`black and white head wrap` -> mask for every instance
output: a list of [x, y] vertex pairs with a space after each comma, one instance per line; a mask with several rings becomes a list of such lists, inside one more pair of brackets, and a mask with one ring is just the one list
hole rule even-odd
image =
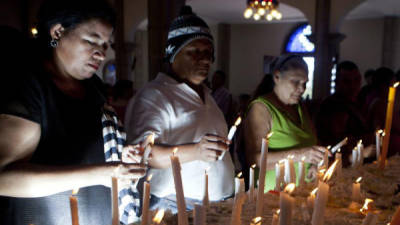
[[213, 38], [211, 34], [210, 30], [207, 24], [202, 19], [192, 12], [191, 6], [184, 6], [181, 10], [179, 16], [173, 20], [170, 26], [165, 50], [165, 60], [170, 63], [173, 63], [175, 57], [180, 50], [185, 46], [191, 42], [198, 39], [206, 39], [210, 41], [214, 48], [213, 42]]

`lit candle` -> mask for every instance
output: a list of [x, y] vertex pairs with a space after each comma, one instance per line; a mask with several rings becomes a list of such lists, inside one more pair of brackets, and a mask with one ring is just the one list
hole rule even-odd
[[118, 196], [118, 181], [117, 177], [113, 176], [111, 177], [112, 181], [112, 225], [119, 225], [119, 213]]
[[164, 209], [159, 209], [153, 219], [152, 218], [153, 224], [151, 225], [160, 225], [164, 216]]
[[357, 145], [357, 164], [358, 166], [362, 166], [363, 164], [364, 159], [363, 152], [364, 146], [361, 139], [360, 141], [359, 139], [359, 141]]
[[345, 138], [340, 142], [338, 144], [331, 148], [331, 153], [333, 154], [340, 148], [347, 144], [348, 140], [347, 136], [346, 138]]
[[336, 172], [338, 177], [341, 177], [342, 173], [342, 166], [343, 168], [342, 162], [342, 158], [341, 149], [338, 149], [337, 153], [335, 155], [335, 160], [338, 160], [337, 169], [336, 167]]
[[314, 188], [316, 189], [313, 189], [313, 192], [312, 190], [310, 194], [307, 198], [307, 205], [310, 211], [313, 210], [314, 206], [315, 199], [317, 190], [318, 190], [318, 188]]
[[362, 177], [360, 177], [355, 181], [357, 182], [353, 183], [352, 190], [352, 201], [356, 202], [360, 202], [361, 201], [360, 184], [360, 183], [362, 179]]
[[249, 198], [250, 202], [253, 202], [254, 200], [254, 189], [255, 185], [254, 184], [255, 180], [254, 176], [256, 164], [253, 164], [250, 168], [249, 185]]
[[386, 112], [385, 131], [385, 136], [383, 140], [380, 164], [380, 168], [384, 170], [388, 150], [389, 144], [390, 136], [392, 121], [393, 112], [395, 97], [396, 89], [400, 82], [396, 82], [393, 86], [389, 88], [388, 101], [387, 109]]
[[152, 149], [152, 147], [154, 144], [154, 138], [155, 136], [154, 132], [151, 132], [150, 135], [148, 135], [142, 145], [142, 146], [144, 149], [143, 158], [142, 156], [141, 163], [143, 164], [147, 164], [148, 162], [149, 157]]
[[240, 172], [240, 174], [239, 172], [235, 178], [235, 199], [240, 193], [244, 192], [244, 179], [242, 177], [242, 172]]
[[296, 177], [294, 165], [293, 158], [295, 156], [291, 155], [289, 156], [288, 156], [285, 162], [285, 174], [284, 179], [286, 184], [293, 183], [297, 182], [296, 181]]
[[384, 130], [379, 129], [381, 130], [377, 130], [376, 133], [376, 157], [377, 161], [379, 161], [381, 150], [381, 139], [383, 131]]
[[209, 168], [208, 167], [205, 171], [204, 184], [204, 190], [203, 199], [202, 203], [204, 207], [208, 207], [209, 203], [209, 199], [208, 184], [208, 172]]
[[249, 225], [261, 225], [262, 217], [255, 217], [257, 218], [253, 218], [251, 221], [251, 224]]
[[358, 154], [357, 147], [354, 147], [352, 151], [352, 167], [357, 167], [358, 165]]
[[373, 211], [373, 203], [374, 201], [372, 199], [366, 198], [363, 206], [360, 210], [361, 213], [365, 215], [369, 214], [368, 213]]
[[280, 192], [280, 213], [279, 224], [282, 225], [291, 225], [292, 223], [292, 215], [294, 207], [295, 200], [294, 198], [290, 196], [290, 194], [295, 188], [295, 183], [289, 183], [285, 188], [283, 192]]
[[241, 225], [241, 214], [243, 205], [247, 198], [247, 196], [245, 193], [241, 192], [240, 193], [235, 199], [233, 207], [232, 212], [231, 218], [230, 225]]
[[314, 225], [323, 225], [324, 223], [324, 216], [325, 212], [326, 204], [328, 200], [329, 190], [329, 186], [326, 182], [331, 178], [338, 162], [336, 159], [335, 161], [329, 168], [323, 178], [322, 181], [319, 182], [318, 187], [318, 192], [315, 201], [314, 208], [312, 216], [311, 224]]
[[281, 191], [281, 185], [284, 181], [285, 162], [285, 160], [280, 160], [279, 162], [275, 164], [276, 181], [275, 188], [276, 191]]
[[392, 217], [391, 224], [394, 225], [399, 225], [400, 223], [400, 207], [398, 207], [396, 211]]
[[[241, 122], [241, 117], [239, 116], [235, 122], [235, 123], [230, 129], [228, 133], [228, 135], [227, 139], [230, 141], [232, 141], [232, 140], [237, 129], [237, 128]], [[219, 160], [222, 160], [226, 152], [225, 150], [219, 157]]]
[[305, 158], [304, 155], [299, 163], [299, 185], [301, 186], [305, 184]]
[[149, 175], [147, 179], [143, 184], [143, 201], [142, 214], [142, 218], [141, 225], [147, 225], [149, 221], [149, 210], [150, 192], [151, 187], [150, 185], [150, 181], [152, 177], [152, 173], [151, 175]]
[[371, 212], [368, 212], [367, 216], [364, 219], [362, 223], [362, 225], [375, 225], [377, 222], [377, 215]]
[[278, 225], [279, 223], [279, 219], [280, 209], [278, 209], [273, 215], [272, 221], [271, 225]]
[[71, 215], [72, 225], [79, 225], [78, 207], [78, 201], [76, 196], [79, 190], [80, 189], [75, 189], [72, 191], [72, 195], [69, 197], [70, 203]]
[[186, 205], [184, 197], [184, 193], [183, 188], [181, 176], [181, 166], [179, 161], [179, 157], [176, 154], [178, 150], [178, 148], [174, 148], [173, 153], [170, 157], [172, 168], [172, 169], [174, 180], [176, 195], [178, 210], [178, 225], [188, 225], [188, 220], [186, 212]]
[[262, 216], [263, 208], [264, 201], [263, 200], [264, 194], [265, 180], [267, 164], [268, 143], [268, 139], [272, 134], [272, 132], [267, 135], [267, 138], [263, 138], [262, 141], [261, 149], [260, 166], [259, 177], [258, 184], [259, 182], [258, 188], [256, 206], [256, 216]]
[[205, 225], [206, 223], [205, 209], [204, 206], [197, 204], [194, 205], [193, 215], [194, 221], [193, 225]]

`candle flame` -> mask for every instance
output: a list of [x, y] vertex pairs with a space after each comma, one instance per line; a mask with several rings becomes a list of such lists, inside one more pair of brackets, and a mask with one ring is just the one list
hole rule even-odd
[[360, 182], [362, 179], [362, 177], [358, 177], [358, 180], [357, 178], [356, 183], [360, 183]]
[[256, 168], [256, 164], [254, 164], [250, 167], [254, 169]]
[[158, 210], [152, 221], [157, 224], [160, 224], [164, 216], [164, 211], [166, 210], [162, 209], [159, 209], [161, 210]]
[[241, 122], [241, 117], [239, 116], [235, 122], [234, 126], [238, 126]]
[[382, 133], [382, 136], [385, 136], [386, 134], [384, 130]]
[[209, 165], [205, 170], [206, 175], [211, 168]]
[[284, 192], [289, 193], [287, 194], [291, 194], [294, 190], [296, 185], [294, 184], [296, 183], [291, 183], [289, 184], [285, 187]]
[[372, 204], [374, 201], [372, 199], [366, 198], [363, 206], [360, 210], [361, 213], [367, 215], [365, 214], [369, 214], [367, 213], [372, 210]]
[[147, 182], [151, 182], [149, 181], [151, 180], [153, 175], [151, 174], [147, 177], [146, 181], [147, 179]]
[[277, 209], [276, 214], [279, 215], [280, 213], [280, 209]]
[[72, 191], [72, 195], [77, 195], [79, 191], [79, 188], [74, 189]]
[[290, 159], [294, 159], [294, 155], [290, 155], [286, 158]]
[[323, 168], [319, 170], [319, 174], [320, 173], [324, 174], [326, 170], [326, 168]]
[[357, 144], [357, 145], [361, 145], [362, 144], [362, 140], [360, 139]]
[[270, 131], [267, 135], [267, 139], [269, 139], [273, 134], [272, 130], [271, 133]]
[[330, 146], [329, 144], [326, 148], [329, 150], [332, 148], [331, 144]]
[[340, 153], [341, 152], [341, 148], [339, 148], [337, 152]]
[[304, 155], [301, 159], [301, 161], [305, 161], [305, 157], [306, 158]]
[[314, 189], [313, 189], [310, 194], [310, 195], [314, 195], [314, 197], [317, 191], [318, 191], [318, 187]]
[[393, 86], [395, 88], [397, 88], [399, 86], [400, 82], [396, 82]]
[[285, 159], [280, 160], [278, 162], [279, 164], [283, 164], [285, 161]]
[[381, 134], [383, 133], [383, 130], [381, 129], [379, 130], [377, 130], [376, 133]]
[[338, 165], [339, 160], [337, 158], [334, 162], [329, 168], [325, 174], [323, 178], [323, 182], [324, 180], [325, 182], [329, 180], [333, 174], [333, 173], [335, 170], [337, 163]]
[[149, 136], [150, 136], [149, 140], [150, 138], [150, 145], [154, 145], [155, 138], [155, 134], [153, 131]]
[[173, 150], [173, 155], [176, 155], [178, 151], [178, 148], [176, 146]]
[[252, 223], [255, 223], [256, 224], [260, 222], [262, 218], [263, 217], [256, 217], [252, 219]]
[[242, 172], [239, 172], [236, 177], [239, 178], [243, 177], [242, 176]]

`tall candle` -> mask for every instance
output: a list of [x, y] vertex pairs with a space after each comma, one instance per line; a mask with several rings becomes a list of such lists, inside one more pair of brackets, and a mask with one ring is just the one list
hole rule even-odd
[[275, 164], [275, 189], [276, 191], [280, 191], [281, 189], [281, 183], [283, 182], [283, 178], [282, 180], [284, 173], [284, 160], [281, 164], [281, 162]]
[[176, 195], [178, 210], [178, 225], [188, 225], [188, 218], [186, 212], [186, 205], [184, 196], [184, 192], [182, 183], [181, 174], [181, 166], [179, 161], [179, 157], [176, 154], [178, 150], [179, 149], [175, 148], [172, 155], [170, 157], [172, 168], [172, 169], [174, 180]]
[[343, 176], [342, 175], [342, 166], [343, 168], [342, 159], [342, 155], [340, 151], [342, 150], [340, 148], [335, 155], [335, 160], [338, 160], [338, 164], [336, 170], [338, 178], [339, 177]]
[[359, 140], [358, 144], [357, 145], [357, 163], [359, 166], [363, 165], [364, 158], [363, 153], [364, 146], [362, 142], [362, 140]]
[[253, 218], [251, 221], [250, 225], [261, 225], [262, 217], [255, 217], [257, 218]]
[[80, 189], [75, 189], [72, 191], [72, 195], [69, 197], [70, 203], [71, 215], [72, 225], [79, 225], [78, 207], [78, 201], [76, 196], [79, 190]]
[[209, 199], [208, 184], [208, 172], [209, 168], [208, 167], [205, 171], [204, 182], [204, 190], [203, 199], [202, 203], [204, 207], [208, 207], [209, 203]]
[[[241, 117], [239, 116], [235, 122], [235, 123], [230, 129], [228, 133], [228, 135], [227, 139], [230, 141], [232, 141], [232, 140], [237, 129], [237, 128], [241, 122]], [[221, 160], [223, 159], [226, 152], [225, 150], [219, 157], [218, 159]]]
[[346, 138], [343, 139], [343, 140], [333, 147], [331, 149], [332, 154], [333, 154], [340, 148], [347, 144], [348, 140], [347, 136]]
[[152, 177], [152, 175], [149, 175], [147, 179], [143, 184], [143, 201], [142, 214], [142, 218], [141, 225], [147, 225], [149, 221], [149, 208], [150, 194], [150, 190], [151, 188], [150, 183], [149, 183]]
[[292, 223], [292, 216], [294, 207], [295, 199], [289, 195], [294, 190], [295, 186], [295, 183], [291, 183], [289, 184], [288, 184], [283, 192], [280, 192], [280, 213], [279, 224], [282, 225], [291, 225]]
[[299, 163], [299, 185], [301, 186], [305, 184], [305, 158], [304, 155]]
[[118, 195], [118, 180], [115, 176], [111, 177], [112, 181], [112, 225], [119, 225], [119, 212]]
[[389, 88], [388, 101], [387, 109], [386, 112], [385, 131], [385, 136], [383, 140], [380, 164], [380, 168], [384, 170], [389, 145], [391, 128], [392, 124], [393, 112], [395, 97], [396, 89], [400, 82], [396, 82], [393, 86]]
[[280, 210], [279, 208], [273, 215], [272, 221], [271, 225], [277, 225], [279, 224], [279, 220]]
[[398, 207], [396, 211], [392, 217], [391, 224], [392, 225], [399, 225], [400, 223], [400, 207]]
[[240, 172], [235, 178], [235, 198], [239, 194], [243, 192], [244, 192], [245, 186], [244, 188], [245, 184], [244, 186], [244, 180], [242, 176], [242, 172]]
[[317, 188], [313, 189], [313, 190], [307, 198], [307, 205], [310, 210], [313, 210], [314, 206], [315, 199], [317, 190], [319, 189]]
[[375, 134], [376, 134], [376, 158], [379, 163], [379, 161], [381, 150], [381, 135], [382, 137], [383, 130], [379, 129], [381, 130], [377, 130]]
[[254, 177], [256, 164], [254, 164], [250, 167], [249, 184], [249, 198], [250, 202], [253, 202], [254, 200], [254, 190], [255, 184], [254, 186], [255, 179]]
[[233, 204], [232, 214], [231, 218], [230, 225], [241, 225], [241, 214], [243, 205], [247, 198], [247, 196], [245, 193], [241, 192], [240, 193], [235, 199], [234, 206]]
[[371, 212], [370, 211], [364, 219], [362, 223], [362, 225], [375, 225], [377, 221], [377, 215]]
[[263, 138], [262, 141], [261, 149], [260, 166], [259, 177], [258, 182], [259, 182], [257, 195], [256, 208], [256, 216], [262, 216], [263, 208], [264, 200], [263, 202], [264, 194], [265, 180], [267, 164], [268, 143], [268, 138], [273, 134], [271, 133], [267, 134], [267, 138]]
[[354, 147], [352, 151], [352, 167], [357, 167], [358, 165], [358, 152], [357, 147]]
[[205, 225], [206, 223], [206, 219], [205, 210], [204, 206], [197, 204], [194, 205], [193, 215], [194, 221], [193, 225]]
[[352, 190], [352, 201], [356, 202], [360, 202], [361, 200], [360, 184], [362, 177], [360, 177], [355, 181], [357, 182], [353, 183]]
[[284, 179], [286, 184], [293, 183], [297, 182], [296, 181], [296, 177], [294, 165], [293, 159], [293, 155], [289, 155], [291, 156], [288, 156], [285, 162], [285, 174]]
[[148, 162], [149, 157], [152, 149], [152, 147], [154, 144], [154, 140], [155, 134], [153, 132], [149, 135], [147, 136], [143, 144], [144, 151], [143, 156], [141, 160], [141, 163], [147, 164]]

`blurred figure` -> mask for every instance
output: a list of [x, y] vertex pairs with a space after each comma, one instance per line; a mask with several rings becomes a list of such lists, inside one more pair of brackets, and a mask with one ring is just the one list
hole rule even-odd
[[366, 71], [364, 75], [364, 80], [365, 78], [366, 83], [361, 89], [358, 95], [357, 99], [358, 105], [362, 107], [362, 110], [363, 112], [367, 110], [368, 109], [364, 108], [366, 101], [367, 96], [372, 92], [373, 88], [373, 78], [375, 75], [375, 71], [374, 69], [370, 69]]
[[114, 86], [112, 88], [112, 93], [111, 104], [115, 110], [119, 118], [125, 119], [125, 112], [130, 99], [134, 96], [133, 82], [129, 80], [118, 80]]
[[219, 70], [217, 70], [214, 74], [212, 78], [211, 86], [212, 90], [212, 95], [215, 101], [220, 109], [223, 113], [228, 125], [230, 125], [232, 121], [232, 117], [234, 117], [233, 102], [232, 96], [228, 89], [226, 88], [225, 87], [226, 75], [223, 71]]

